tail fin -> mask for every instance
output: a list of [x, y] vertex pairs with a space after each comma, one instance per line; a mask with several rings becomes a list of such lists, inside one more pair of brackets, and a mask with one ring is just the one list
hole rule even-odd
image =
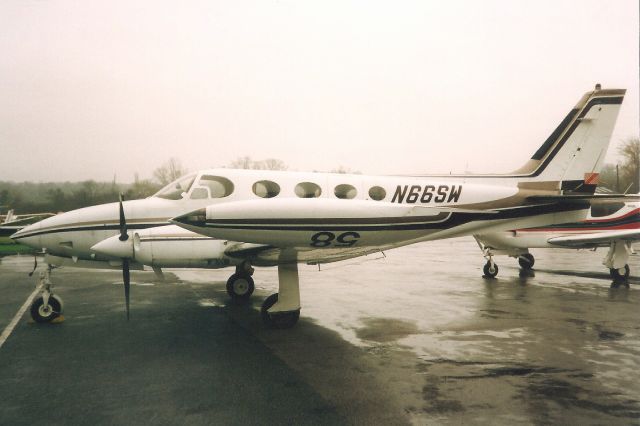
[[597, 181], [610, 141], [611, 136], [626, 89], [601, 89], [599, 83], [593, 91], [586, 93], [525, 165], [513, 174], [528, 178], [519, 183], [521, 188], [550, 190], [558, 190], [564, 193], [594, 193], [597, 185]]
[[14, 210], [12, 209], [8, 211], [4, 221], [5, 224], [13, 221], [14, 219]]

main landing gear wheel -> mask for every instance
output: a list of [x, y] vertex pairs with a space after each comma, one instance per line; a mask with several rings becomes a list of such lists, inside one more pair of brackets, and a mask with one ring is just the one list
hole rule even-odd
[[278, 302], [278, 293], [275, 293], [266, 298], [261, 307], [261, 316], [266, 325], [272, 328], [283, 329], [287, 329], [293, 327], [298, 321], [300, 314], [300, 310], [286, 312], [270, 313], [267, 311]]
[[493, 262], [489, 261], [487, 261], [483, 268], [483, 272], [485, 276], [490, 278], [494, 278], [497, 276], [499, 269], [497, 264]]
[[240, 302], [246, 302], [250, 297], [254, 291], [255, 288], [253, 278], [247, 275], [239, 274], [235, 273], [228, 279], [226, 287], [228, 295], [232, 298], [233, 301]]
[[50, 322], [56, 318], [59, 317], [62, 312], [63, 301], [56, 295], [50, 295], [47, 304], [45, 305], [43, 296], [41, 296], [35, 299], [32, 304], [30, 309], [30, 313], [33, 320], [39, 323], [46, 323]]
[[611, 276], [614, 280], [615, 281], [626, 281], [628, 278], [630, 274], [630, 269], [628, 264], [627, 264], [622, 268], [611, 268], [610, 271]]
[[533, 255], [529, 253], [524, 253], [518, 257], [518, 262], [522, 269], [529, 270], [533, 268], [535, 261], [535, 259]]

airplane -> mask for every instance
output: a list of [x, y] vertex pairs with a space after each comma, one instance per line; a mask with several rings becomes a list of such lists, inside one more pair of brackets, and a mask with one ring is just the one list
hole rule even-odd
[[37, 213], [31, 214], [15, 215], [14, 210], [12, 209], [7, 212], [0, 224], [0, 236], [9, 236], [28, 225], [54, 215], [53, 213]]
[[35, 299], [30, 312], [35, 321], [47, 323], [62, 313], [62, 301], [53, 291], [50, 279], [51, 267], [62, 265], [122, 269], [126, 312], [129, 319], [130, 270], [149, 266], [158, 272], [164, 267], [236, 268], [227, 283], [227, 291], [233, 300], [246, 301], [254, 291], [253, 267], [274, 266], [278, 268], [279, 291], [262, 302], [261, 315], [267, 326], [286, 329], [297, 323], [300, 312], [298, 263], [319, 264], [348, 259], [423, 241], [581, 220], [586, 216], [594, 192], [584, 177], [600, 170], [624, 95], [625, 89], [602, 89], [598, 84], [595, 90], [586, 93], [523, 167], [510, 174], [472, 175], [371, 176], [341, 174], [218, 169], [204, 170], [182, 177], [147, 199], [105, 204], [71, 211], [45, 220], [25, 228], [12, 236], [15, 241], [45, 250], [46, 270], [40, 273], [42, 296]]
[[[596, 249], [600, 247], [610, 247], [602, 263], [609, 269], [614, 283], [625, 282], [631, 273], [628, 263], [629, 256], [634, 253], [633, 244], [640, 241], [640, 203], [637, 194], [615, 201], [594, 202], [586, 219], [573, 223], [565, 223], [499, 232], [478, 234], [474, 236], [487, 260], [483, 270], [485, 276], [492, 278], [498, 274], [498, 267], [493, 260], [494, 255], [506, 255], [517, 258], [522, 269], [531, 270], [535, 262], [534, 256], [528, 250], [532, 248]], [[629, 198], [635, 200], [624, 202], [625, 198]]]

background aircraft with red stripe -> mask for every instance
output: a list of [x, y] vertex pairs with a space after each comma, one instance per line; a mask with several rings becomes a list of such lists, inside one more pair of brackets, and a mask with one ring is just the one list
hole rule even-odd
[[596, 249], [602, 247], [610, 248], [603, 261], [615, 282], [628, 280], [630, 272], [628, 261], [630, 255], [635, 254], [632, 244], [640, 242], [640, 203], [637, 195], [628, 197], [634, 201], [605, 201], [594, 203], [586, 219], [575, 223], [566, 223], [491, 233], [474, 235], [488, 260], [483, 270], [486, 276], [495, 277], [498, 273], [498, 268], [492, 257], [496, 255], [506, 255], [517, 258], [521, 267], [526, 270], [533, 268], [535, 260], [529, 249], [534, 248]]

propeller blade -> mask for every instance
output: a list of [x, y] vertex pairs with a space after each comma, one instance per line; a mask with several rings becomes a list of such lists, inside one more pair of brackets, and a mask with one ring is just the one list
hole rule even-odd
[[127, 320], [129, 320], [130, 312], [130, 279], [129, 260], [124, 257], [122, 266], [123, 270], [123, 276], [124, 288], [126, 307]]
[[124, 241], [128, 240], [129, 237], [127, 231], [125, 216], [124, 212], [123, 203], [124, 197], [122, 193], [121, 193], [119, 197], [119, 214], [120, 234], [120, 238], [119, 236], [120, 241]]

